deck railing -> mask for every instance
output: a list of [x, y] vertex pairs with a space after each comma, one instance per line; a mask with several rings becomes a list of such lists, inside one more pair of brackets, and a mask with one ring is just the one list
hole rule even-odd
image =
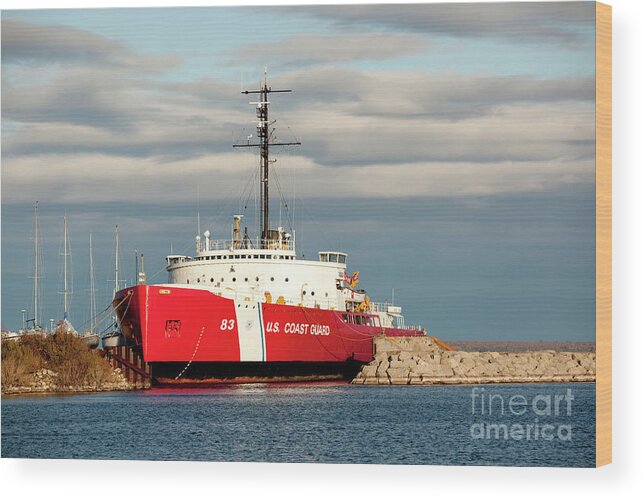
[[197, 252], [217, 251], [226, 250], [270, 250], [295, 251], [295, 241], [291, 238], [273, 239], [263, 240], [259, 238], [246, 238], [238, 240], [228, 239], [202, 239], [197, 242]]

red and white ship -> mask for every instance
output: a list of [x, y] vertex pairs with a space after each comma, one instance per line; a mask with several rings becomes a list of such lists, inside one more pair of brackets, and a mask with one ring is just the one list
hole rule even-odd
[[212, 239], [209, 230], [195, 237], [195, 256], [167, 255], [168, 284], [149, 285], [140, 280], [138, 285], [120, 290], [113, 299], [122, 332], [128, 343], [138, 349], [145, 361], [151, 365], [153, 376], [159, 382], [242, 381], [297, 379], [322, 379], [336, 375], [351, 376], [361, 364], [372, 360], [373, 336], [420, 336], [426, 333], [420, 327], [406, 327], [400, 306], [371, 302], [365, 292], [357, 289], [358, 273], [347, 273], [347, 253], [335, 251], [320, 251], [318, 260], [299, 259], [295, 250], [296, 238], [281, 227], [271, 228], [269, 214], [269, 168], [273, 161], [269, 155], [272, 146], [300, 145], [296, 142], [281, 143], [274, 140], [273, 122], [268, 119], [269, 94], [288, 90], [272, 90], [264, 80], [259, 90], [242, 92], [259, 96], [256, 106], [258, 143], [239, 144], [233, 147], [257, 147], [260, 153], [260, 237], [250, 238], [242, 224], [242, 216], [235, 215], [231, 239], [220, 240]]

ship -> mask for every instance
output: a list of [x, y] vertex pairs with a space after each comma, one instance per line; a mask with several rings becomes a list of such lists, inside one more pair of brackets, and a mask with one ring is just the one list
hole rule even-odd
[[226, 239], [215, 239], [208, 230], [195, 236], [193, 256], [172, 253], [166, 257], [167, 284], [147, 284], [144, 272], [140, 272], [136, 285], [119, 290], [112, 299], [121, 332], [127, 344], [137, 351], [151, 368], [153, 379], [160, 384], [183, 384], [301, 380], [319, 380], [353, 376], [361, 365], [373, 359], [373, 338], [377, 336], [422, 336], [427, 333], [422, 327], [406, 325], [400, 305], [372, 302], [364, 290], [358, 288], [359, 272], [348, 272], [348, 253], [323, 249], [316, 260], [298, 258], [295, 232], [272, 226], [270, 218], [270, 190], [271, 148], [286, 146], [299, 146], [301, 142], [279, 142], [276, 138], [274, 123], [269, 118], [269, 94], [292, 92], [270, 88], [265, 74], [258, 90], [244, 90], [242, 94], [257, 94], [258, 100], [249, 104], [256, 106], [257, 138], [232, 147], [259, 149], [259, 227], [257, 237], [250, 237], [241, 214], [231, 217], [231, 231]]

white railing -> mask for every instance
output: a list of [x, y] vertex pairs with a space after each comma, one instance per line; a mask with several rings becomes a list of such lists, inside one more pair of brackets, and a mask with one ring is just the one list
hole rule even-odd
[[387, 302], [382, 303], [380, 302], [370, 302], [370, 307], [371, 311], [376, 312], [388, 313], [397, 315], [401, 315], [401, 307], [391, 304]]
[[196, 242], [196, 246], [197, 252], [217, 251], [226, 250], [268, 250], [295, 251], [295, 241], [290, 238], [285, 238], [274, 240], [262, 240], [259, 238], [248, 238], [236, 240], [232, 239], [221, 239], [213, 240], [205, 238]]

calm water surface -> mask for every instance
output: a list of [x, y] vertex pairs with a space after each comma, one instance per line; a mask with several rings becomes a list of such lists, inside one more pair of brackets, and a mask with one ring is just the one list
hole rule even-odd
[[[256, 384], [193, 390], [160, 389], [136, 392], [62, 396], [2, 398], [2, 457], [37, 458], [306, 462], [414, 464], [457, 464], [547, 466], [593, 466], [595, 459], [595, 384], [519, 385], [494, 385], [478, 388], [463, 386], [420, 386], [378, 387], [337, 384], [298, 384], [262, 385]], [[534, 438], [534, 426], [544, 431], [547, 438]], [[512, 396], [516, 396], [511, 413], [509, 403]], [[559, 401], [557, 416], [554, 407], [557, 396]], [[489, 395], [493, 397], [489, 415]], [[509, 430], [506, 439], [503, 424]]]

